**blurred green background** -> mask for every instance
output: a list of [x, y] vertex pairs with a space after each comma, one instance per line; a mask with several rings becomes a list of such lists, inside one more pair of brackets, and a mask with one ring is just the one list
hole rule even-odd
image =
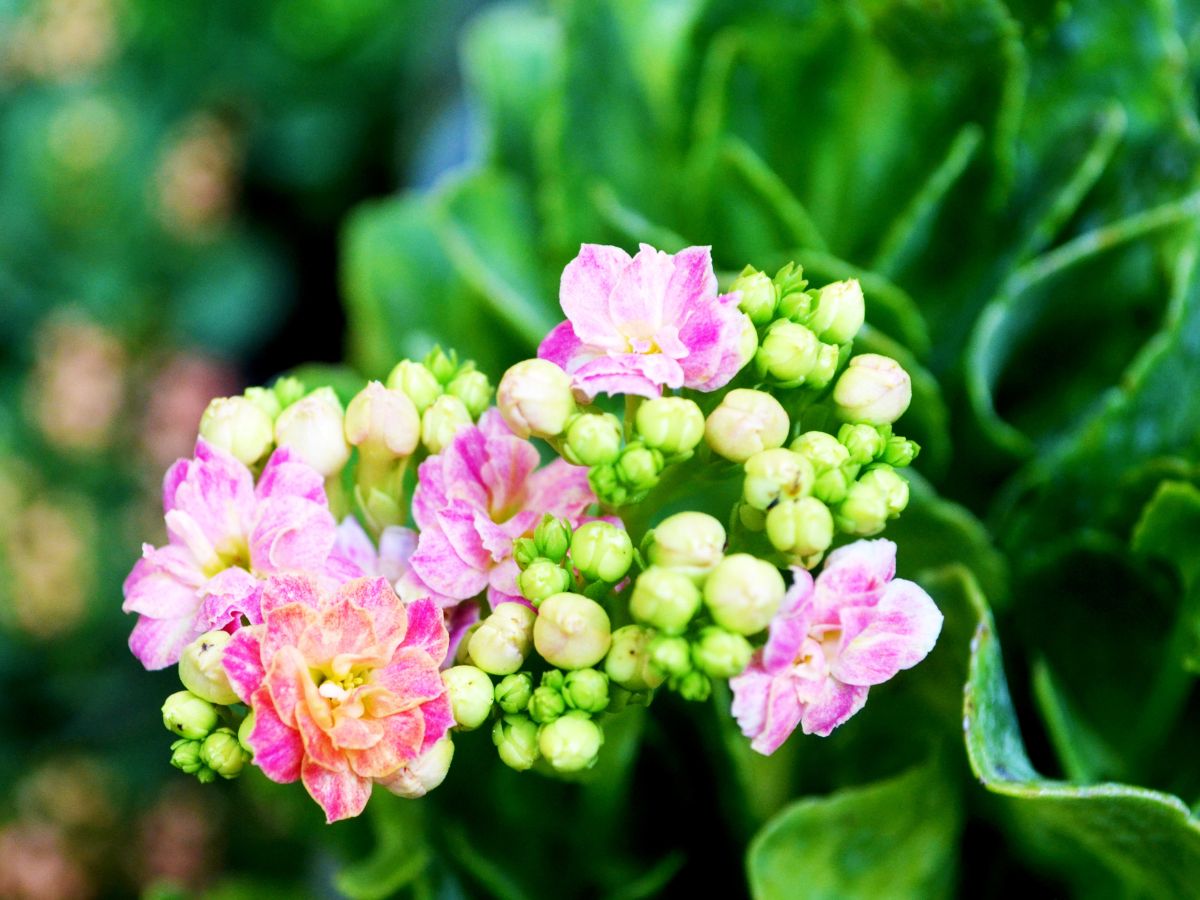
[[[1200, 192], [1200, 5], [1182, 0], [1027, 2], [1023, 0], [607, 0], [513, 3], [264, 0], [260, 3], [124, 0], [0, 1], [0, 686], [0, 896], [213, 895], [624, 897], [684, 894], [857, 897], [1009, 896], [1018, 890], [1092, 897], [1200, 897], [1200, 775], [1194, 673], [1200, 669]], [[583, 241], [633, 246], [644, 240], [666, 250], [711, 243], [720, 275], [797, 260], [815, 283], [859, 276], [869, 301], [865, 347], [897, 356], [914, 375], [915, 399], [903, 430], [923, 443], [912, 507], [892, 530], [905, 576], [920, 578], [947, 614], [944, 637], [927, 664], [874, 691], [867, 709], [827, 740], [797, 736], [769, 761], [751, 755], [721, 708], [662, 699], [648, 716], [614, 720], [602, 764], [580, 785], [515, 774], [498, 765], [486, 734], [461, 737], [447, 784], [419, 803], [377, 798], [362, 820], [328, 829], [304, 794], [251, 777], [204, 789], [171, 768], [157, 711], [174, 675], [147, 676], [125, 650], [119, 586], [142, 540], [161, 541], [157, 483], [167, 463], [188, 451], [206, 400], [311, 361], [349, 364], [308, 377], [370, 378], [439, 341], [477, 359], [495, 378], [558, 321], [557, 277]]]

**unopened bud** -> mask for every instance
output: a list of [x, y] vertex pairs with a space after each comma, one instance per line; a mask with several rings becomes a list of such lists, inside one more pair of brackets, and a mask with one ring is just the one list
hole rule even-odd
[[610, 506], [623, 506], [629, 495], [629, 491], [620, 481], [617, 474], [615, 465], [604, 464], [595, 466], [590, 469], [588, 475], [588, 481], [598, 499], [603, 503]]
[[471, 637], [477, 632], [482, 624], [482, 621], [476, 621], [470, 625], [464, 630], [456, 648], [454, 660], [455, 664], [472, 664], [472, 662], [469, 651]]
[[349, 459], [350, 448], [345, 439], [343, 409], [332, 388], [322, 387], [284, 409], [275, 421], [275, 439], [278, 446], [291, 448], [303, 461], [327, 478], [337, 475]]
[[670, 516], [653, 529], [646, 539], [647, 555], [652, 564], [680, 572], [697, 581], [702, 579], [722, 560], [726, 536], [725, 529], [717, 519], [705, 513], [687, 511]]
[[565, 569], [547, 559], [539, 558], [530, 563], [518, 577], [518, 586], [522, 595], [536, 606], [551, 595], [567, 591], [571, 585], [571, 576]]
[[755, 358], [756, 369], [761, 377], [766, 377], [783, 385], [792, 386], [802, 384], [816, 363], [819, 349], [819, 340], [808, 328], [785, 319], [780, 319], [770, 325], [765, 333]]
[[239, 726], [237, 734], [239, 743], [247, 753], [253, 756], [253, 750], [249, 743], [249, 737], [255, 726], [256, 714], [252, 708], [247, 714]]
[[654, 630], [638, 625], [628, 625], [618, 629], [612, 635], [612, 644], [605, 662], [605, 671], [613, 682], [630, 691], [647, 691], [658, 687], [665, 678], [665, 674], [655, 666], [651, 658], [649, 646], [654, 637]]
[[885, 465], [877, 465], [863, 473], [859, 480], [859, 484], [865, 484], [877, 490], [884, 496], [889, 517], [893, 518], [897, 516], [907, 507], [909, 499], [909, 486], [907, 480], [895, 472], [891, 466]]
[[519, 567], [523, 569], [529, 566], [540, 557], [537, 545], [533, 538], [519, 538], [513, 542], [513, 557]]
[[865, 303], [860, 283], [856, 278], [828, 284], [817, 292], [814, 307], [808, 318], [808, 325], [822, 341], [834, 344], [843, 344], [853, 339], [863, 325], [865, 317]]
[[706, 421], [705, 437], [709, 446], [719, 455], [734, 462], [741, 463], [762, 450], [783, 446], [790, 426], [787, 414], [778, 400], [766, 392], [737, 388], [728, 393]]
[[678, 397], [665, 397], [647, 400], [639, 407], [636, 416], [636, 428], [638, 435], [646, 446], [659, 451], [666, 456], [676, 456], [688, 453], [695, 449], [704, 437], [705, 419], [698, 405], [690, 400]]
[[833, 398], [839, 415], [846, 422], [884, 425], [897, 421], [911, 403], [912, 391], [911, 380], [907, 372], [893, 359], [877, 354], [863, 354], [850, 359], [849, 366], [839, 379], [834, 389]]
[[556, 719], [566, 711], [566, 703], [561, 693], [553, 688], [543, 685], [534, 690], [528, 708], [528, 712], [533, 721], [539, 724], [546, 724]]
[[162, 708], [163, 722], [166, 728], [179, 736], [192, 740], [200, 740], [207, 736], [217, 725], [219, 714], [211, 703], [185, 690], [171, 694], [166, 700]]
[[818, 431], [810, 431], [802, 434], [791, 443], [790, 448], [808, 459], [817, 475], [833, 468], [839, 468], [850, 461], [849, 451], [832, 435]]
[[214, 731], [204, 739], [200, 749], [200, 761], [223, 778], [230, 779], [237, 777], [250, 757], [241, 746], [235, 733], [229, 728], [223, 727]]
[[833, 516], [826, 505], [814, 497], [781, 501], [767, 513], [765, 526], [768, 539], [777, 550], [798, 557], [807, 557], [825, 552], [832, 542], [834, 529]]
[[598, 603], [582, 595], [565, 592], [546, 598], [539, 606], [533, 631], [534, 646], [543, 659], [560, 669], [574, 669], [591, 667], [603, 659], [611, 643], [611, 625], [608, 615]]
[[769, 276], [747, 265], [730, 286], [730, 291], [740, 291], [741, 295], [739, 307], [755, 325], [764, 325], [774, 318], [778, 300], [775, 285]]
[[505, 676], [495, 687], [495, 702], [505, 714], [516, 714], [525, 712], [531, 699], [533, 691], [532, 677], [529, 673], [521, 672]]
[[483, 724], [490, 714], [494, 700], [494, 691], [492, 681], [485, 672], [475, 666], [461, 665], [452, 667], [442, 672], [442, 680], [446, 687], [454, 718], [458, 727], [465, 731], [473, 730]]
[[201, 418], [199, 433], [207, 442], [228, 452], [247, 466], [252, 466], [266, 454], [274, 442], [273, 420], [257, 404], [242, 396], [212, 399]]
[[586, 713], [573, 711], [542, 727], [539, 733], [538, 745], [542, 756], [557, 771], [566, 773], [584, 770], [594, 765], [603, 742], [603, 734], [600, 728]]
[[344, 424], [346, 440], [352, 445], [358, 446], [362, 452], [382, 458], [401, 458], [410, 456], [415, 450], [421, 437], [421, 420], [415, 406], [403, 391], [385, 388], [379, 381], [372, 381], [352, 399], [347, 408]]
[[569, 708], [589, 713], [599, 713], [606, 709], [609, 703], [609, 691], [608, 678], [604, 673], [592, 668], [585, 668], [566, 673], [561, 695]]
[[486, 672], [495, 675], [506, 675], [516, 672], [522, 665], [530, 649], [536, 612], [523, 604], [515, 602], [500, 603], [470, 636], [468, 649], [471, 662]]
[[650, 448], [638, 441], [628, 445], [623, 449], [615, 466], [616, 474], [620, 482], [630, 490], [636, 492], [649, 490], [657, 484], [664, 465], [663, 455], [660, 451]]
[[813, 298], [811, 294], [803, 290], [795, 290], [782, 294], [776, 312], [777, 317], [789, 320], [802, 325], [810, 315], [813, 305]]
[[490, 405], [493, 394], [493, 388], [485, 373], [473, 369], [459, 372], [446, 386], [446, 393], [461, 400], [473, 419], [477, 420]]
[[441, 453], [454, 439], [458, 432], [473, 425], [473, 421], [469, 412], [460, 399], [448, 394], [442, 394], [423, 414], [421, 420], [421, 435], [422, 443], [431, 454]]
[[888, 441], [882, 456], [882, 462], [897, 468], [909, 466], [918, 455], [920, 448], [916, 442], [903, 437], [893, 435]]
[[538, 727], [529, 717], [522, 715], [509, 715], [497, 721], [493, 729], [493, 741], [503, 762], [510, 767], [518, 771], [525, 771], [532, 767], [539, 757], [538, 740]]
[[658, 635], [651, 642], [649, 646], [650, 657], [653, 665], [670, 677], [680, 677], [692, 669], [691, 649], [687, 639], [681, 636]]
[[404, 359], [393, 368], [386, 381], [386, 386], [390, 389], [402, 391], [413, 403], [418, 412], [422, 414], [442, 395], [443, 389], [435, 376], [423, 364]]
[[879, 533], [885, 528], [888, 517], [888, 497], [872, 483], [857, 482], [851, 486], [844, 501], [837, 507], [836, 522], [838, 529], [847, 534], [862, 537], [870, 536]]
[[286, 376], [276, 380], [271, 389], [275, 395], [281, 411], [302, 399], [308, 392], [303, 382], [294, 377]]
[[501, 380], [497, 393], [497, 404], [505, 421], [516, 435], [523, 437], [535, 436], [543, 438], [554, 437], [562, 434], [571, 415], [575, 413], [576, 406], [571, 387], [571, 379], [562, 369], [548, 360], [530, 359], [518, 363], [507, 370]]
[[786, 590], [783, 579], [774, 566], [749, 554], [742, 553], [728, 556], [711, 572], [704, 585], [704, 598], [716, 624], [743, 635], [754, 634], [766, 628], [777, 611]]
[[439, 345], [435, 345], [432, 350], [428, 353], [423, 361], [425, 366], [441, 384], [445, 385], [454, 377], [459, 367], [457, 353], [452, 349], [447, 353]]
[[699, 609], [701, 602], [700, 590], [687, 575], [659, 566], [651, 566], [638, 576], [630, 600], [630, 611], [635, 620], [656, 628], [668, 634], [681, 634]]
[[819, 390], [824, 388], [834, 379], [841, 357], [841, 353], [838, 345], [822, 343], [818, 349], [817, 358], [805, 381], [806, 386]]
[[589, 413], [576, 416], [567, 428], [561, 454], [574, 465], [590, 466], [615, 463], [620, 456], [622, 441], [621, 423], [615, 416], [605, 413]]
[[684, 675], [678, 678], [672, 679], [671, 686], [683, 699], [693, 702], [704, 702], [710, 697], [712, 689], [711, 678], [705, 673], [696, 669], [692, 669]]
[[571, 561], [585, 579], [613, 584], [621, 580], [629, 570], [633, 559], [633, 547], [628, 533], [622, 528], [605, 521], [592, 521], [577, 528], [572, 536], [570, 552]]
[[567, 520], [546, 514], [534, 531], [533, 540], [537, 554], [557, 564], [563, 561], [570, 547], [572, 528]]
[[738, 349], [739, 371], [753, 360], [759, 347], [759, 336], [756, 327], [748, 317], [743, 317], [742, 327], [738, 339]]
[[444, 781], [454, 756], [454, 745], [452, 739], [447, 735], [427, 750], [403, 766], [395, 773], [380, 781], [384, 787], [394, 794], [403, 797], [413, 799], [421, 797], [437, 787]]
[[843, 501], [855, 479], [855, 465], [847, 464], [839, 468], [829, 469], [818, 475], [814, 482], [812, 493], [815, 498], [828, 505], [837, 505]]
[[222, 662], [223, 653], [231, 638], [229, 633], [218, 630], [205, 633], [184, 648], [181, 654], [178, 666], [180, 680], [191, 693], [214, 704], [227, 705], [237, 702], [238, 698], [231, 686]]
[[[272, 423], [272, 428], [275, 419], [283, 409], [275, 389], [256, 387], [248, 387], [244, 392], [245, 399], [260, 409]], [[273, 431], [271, 438], [273, 443]]]
[[170, 748], [172, 752], [170, 764], [186, 774], [195, 775], [204, 765], [200, 758], [201, 741], [181, 738], [171, 744]]
[[811, 492], [814, 478], [813, 466], [807, 458], [789, 449], [777, 448], [757, 453], [744, 463], [745, 479], [742, 493], [745, 503], [754, 509], [765, 510], [781, 499], [791, 499], [805, 496]]
[[731, 678], [741, 673], [750, 661], [753, 649], [744, 636], [715, 626], [703, 628], [692, 647], [692, 655], [697, 667], [712, 678]]
[[864, 424], [851, 424], [847, 423], [840, 428], [837, 436], [840, 443], [847, 448], [851, 462], [864, 465], [871, 462], [882, 453], [886, 445], [884, 435], [880, 433], [880, 429]]

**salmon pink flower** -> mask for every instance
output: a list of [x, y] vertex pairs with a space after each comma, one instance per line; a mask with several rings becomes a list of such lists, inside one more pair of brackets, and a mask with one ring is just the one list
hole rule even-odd
[[827, 736], [866, 703], [868, 689], [917, 664], [930, 652], [941, 630], [942, 615], [926, 592], [913, 582], [895, 578], [895, 544], [882, 540], [856, 542], [832, 553], [816, 582], [805, 569], [794, 569], [794, 581], [771, 625], [767, 644], [754, 654], [747, 669], [730, 681], [734, 694], [732, 712], [754, 749], [767, 756], [777, 749], [799, 724], [805, 734]]
[[419, 601], [406, 608], [383, 577], [354, 579], [329, 592], [312, 576], [275, 576], [266, 583], [261, 598], [262, 623], [240, 629], [227, 646], [222, 660], [235, 693], [254, 711], [254, 722], [247, 739], [257, 764], [271, 780], [284, 783], [300, 780], [331, 822], [362, 813], [374, 783], [406, 790], [410, 765], [437, 744], [455, 722], [439, 669], [447, 653], [448, 637], [441, 610], [432, 601]]
[[574, 388], [589, 399], [600, 392], [658, 397], [663, 387], [711, 391], [725, 385], [741, 368], [740, 340], [748, 321], [738, 308], [739, 292], [719, 296], [709, 247], [690, 247], [672, 255], [643, 244], [634, 258], [618, 247], [584, 244], [576, 258], [563, 270], [559, 301], [567, 318], [542, 341], [537, 355], [557, 364], [573, 377]]

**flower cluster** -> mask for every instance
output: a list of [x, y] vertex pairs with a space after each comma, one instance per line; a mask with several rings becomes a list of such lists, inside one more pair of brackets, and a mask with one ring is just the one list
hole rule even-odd
[[[331, 821], [361, 813], [375, 784], [402, 796], [420, 796], [443, 781], [454, 755], [453, 736], [488, 724], [499, 758], [509, 767], [570, 774], [592, 766], [603, 749], [605, 720], [630, 705], [648, 705], [661, 688], [690, 701], [707, 699], [718, 681], [728, 681], [734, 697], [731, 712], [757, 751], [770, 754], [796, 729], [825, 736], [863, 706], [869, 689], [924, 659], [938, 636], [942, 616], [919, 585], [895, 578], [895, 545], [876, 536], [908, 503], [904, 469], [920, 450], [893, 427], [911, 402], [910, 378], [893, 359], [851, 350], [867, 308], [856, 280], [811, 289], [791, 263], [772, 276], [748, 267], [721, 294], [707, 247], [692, 247], [671, 255], [643, 245], [634, 257], [619, 248], [585, 245], [563, 273], [560, 298], [566, 319], [542, 341], [537, 357], [510, 367], [496, 389], [472, 363], [436, 348], [422, 361], [406, 360], [344, 402], [329, 386], [311, 390], [293, 378], [212, 402], [203, 418], [194, 458], [174, 464], [163, 483], [168, 544], [146, 547], [125, 584], [125, 610], [139, 614], [129, 646], [148, 669], [177, 664], [183, 688], [162, 707], [174, 766], [204, 781], [236, 777], [249, 762], [277, 782], [300, 781]], [[733, 508], [712, 507], [735, 492]]]

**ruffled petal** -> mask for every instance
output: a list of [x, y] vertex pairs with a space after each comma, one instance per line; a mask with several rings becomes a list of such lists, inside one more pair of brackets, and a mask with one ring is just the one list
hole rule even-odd
[[253, 761], [271, 780], [280, 783], [291, 783], [300, 778], [304, 754], [302, 741], [297, 731], [285, 725], [278, 715], [268, 690], [263, 686], [253, 693], [250, 705], [254, 712], [254, 725], [246, 739], [254, 754]]
[[[431, 600], [418, 600], [407, 606], [408, 626], [402, 646], [406, 648], [418, 648], [426, 652], [433, 661], [439, 665], [447, 656], [450, 638], [445, 621], [445, 615], [437, 603]], [[474, 604], [468, 604], [476, 607], [478, 619], [478, 607]]]
[[815, 734], [823, 737], [827, 736], [837, 727], [845, 722], [865, 705], [868, 693], [868, 687], [847, 685], [832, 677], [826, 677], [809, 696], [804, 706], [801, 726], [804, 734]]
[[942, 626], [943, 616], [927, 593], [913, 582], [897, 579], [888, 585], [878, 605], [871, 607], [856, 607], [842, 610], [842, 637], [836, 653], [830, 661], [832, 674], [841, 681], [854, 685], [874, 685], [886, 681], [902, 670], [910, 668], [925, 658], [936, 642]]
[[132, 631], [128, 642], [131, 651], [147, 670], [159, 670], [178, 662], [182, 649], [198, 635], [195, 626], [195, 616], [191, 615], [175, 618], [158, 619], [143, 615], [139, 618]]
[[301, 775], [306, 790], [325, 812], [327, 824], [360, 815], [365, 808], [369, 799], [372, 785], [371, 780], [358, 775], [350, 770], [348, 766], [343, 770], [332, 771], [315, 764], [311, 759], [305, 759], [302, 766]]
[[157, 549], [145, 543], [142, 558], [136, 563], [123, 585], [124, 602], [121, 609], [126, 612], [134, 612], [158, 618], [178, 618], [196, 614], [201, 601], [198, 589], [204, 584], [205, 578], [195, 565], [190, 554], [183, 548], [171, 545]]
[[332, 515], [328, 509], [309, 500], [292, 496], [278, 496], [269, 498], [260, 503], [249, 544], [251, 562], [254, 570], [264, 573], [307, 571], [318, 572], [324, 567], [335, 542], [337, 529]]
[[242, 702], [252, 706], [251, 697], [262, 685], [266, 675], [261, 655], [261, 638], [266, 626], [252, 626], [240, 629], [234, 634], [223, 652], [221, 661], [234, 691]]
[[255, 490], [256, 497], [261, 501], [269, 498], [290, 496], [305, 499], [322, 506], [327, 506], [327, 498], [324, 486], [324, 479], [319, 472], [300, 460], [291, 448], [279, 447], [272, 453], [259, 478]]
[[230, 568], [219, 573], [207, 582], [202, 591], [203, 600], [196, 617], [196, 629], [201, 632], [223, 629], [230, 625], [240, 625], [243, 616], [252, 624], [259, 624], [262, 620], [260, 608], [262, 583], [252, 575], [242, 568]]
[[603, 343], [581, 334], [585, 341], [614, 349], [624, 349], [625, 339], [651, 338], [665, 321], [664, 299], [675, 269], [673, 257], [646, 244], [641, 244], [639, 251], [621, 273], [608, 298], [608, 317], [616, 333], [616, 340]]
[[792, 569], [793, 581], [778, 611], [769, 626], [768, 638], [762, 652], [763, 667], [769, 674], [780, 672], [792, 666], [807, 636], [810, 624], [808, 611], [814, 587], [812, 575], [804, 568], [796, 567]]
[[486, 572], [471, 566], [458, 555], [446, 534], [436, 525], [420, 531], [417, 549], [411, 559], [412, 569], [420, 579], [434, 591], [442, 595], [462, 600], [475, 596], [483, 590], [487, 583]]
[[678, 361], [661, 354], [645, 354], [625, 353], [598, 357], [586, 363], [571, 373], [573, 387], [588, 398], [594, 398], [598, 393], [614, 394], [630, 394], [651, 398], [659, 397], [663, 386], [678, 388], [684, 385], [684, 372]]
[[579, 253], [564, 269], [560, 284], [560, 304], [581, 342], [617, 350], [624, 344], [614, 326], [609, 307], [609, 299], [622, 275], [632, 261], [625, 251], [617, 247], [593, 244], [583, 244]]

